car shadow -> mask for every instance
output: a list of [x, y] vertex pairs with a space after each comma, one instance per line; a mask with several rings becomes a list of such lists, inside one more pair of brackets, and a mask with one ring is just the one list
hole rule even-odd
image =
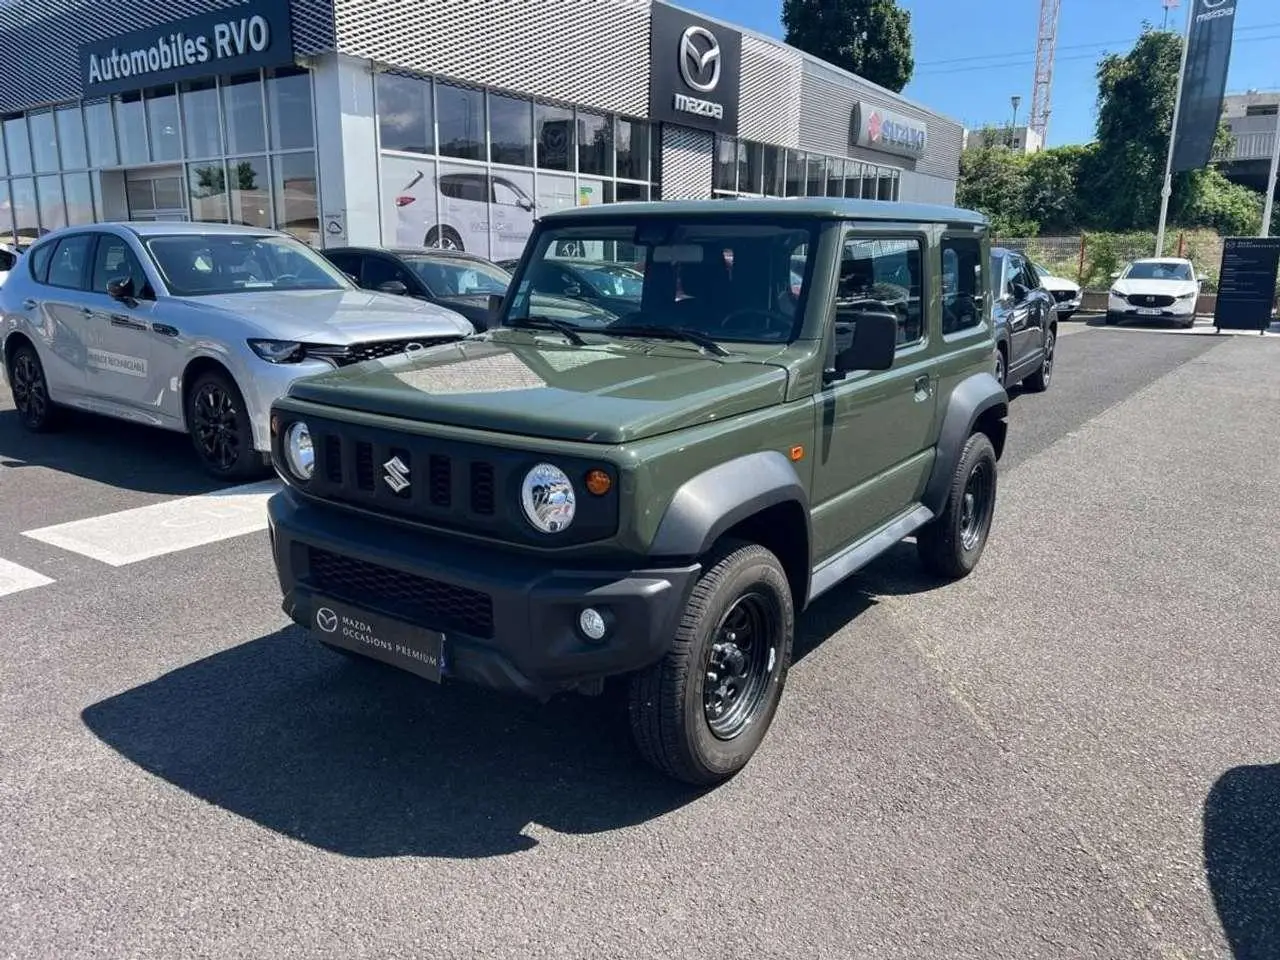
[[1202, 336], [1207, 335], [1199, 331], [1205, 329], [1202, 317], [1198, 317], [1196, 327], [1191, 329], [1182, 328], [1176, 324], [1164, 319], [1143, 319], [1135, 318], [1127, 319], [1117, 324], [1108, 325], [1104, 314], [1089, 318], [1086, 326], [1110, 329], [1129, 330], [1143, 330], [1180, 335]]
[[142, 492], [181, 495], [205, 493], [226, 486], [203, 472], [187, 435], [78, 411], [65, 410], [58, 431], [34, 435], [24, 428], [15, 409], [0, 410], [0, 479], [32, 466], [44, 467], [116, 487]]
[[[213, 805], [296, 840], [345, 856], [373, 858], [396, 856], [478, 858], [510, 854], [537, 846], [530, 824], [575, 834], [603, 832], [646, 822], [696, 800], [703, 792], [664, 777], [641, 760], [629, 740], [625, 685], [611, 682], [602, 697], [563, 696], [544, 704], [459, 685], [436, 686], [377, 663], [357, 661], [331, 652], [293, 626], [207, 657], [85, 708], [81, 719], [98, 738], [142, 769]], [[815, 605], [800, 621], [796, 647], [797, 663], [872, 602], [852, 585]]]
[[1258, 960], [1280, 956], [1280, 816], [1280, 764], [1237, 767], [1227, 771], [1214, 784], [1205, 800], [1203, 815], [1203, 839], [1206, 879], [1225, 935], [1235, 960]]

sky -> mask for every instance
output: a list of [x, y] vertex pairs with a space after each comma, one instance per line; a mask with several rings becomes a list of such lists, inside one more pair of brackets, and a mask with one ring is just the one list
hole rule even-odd
[[[897, 0], [911, 15], [916, 72], [902, 95], [974, 129], [988, 123], [1002, 125], [1013, 120], [1012, 95], [1022, 96], [1017, 122], [1024, 125], [1030, 112], [1040, 0]], [[1048, 137], [1048, 146], [1087, 142], [1095, 136], [1096, 64], [1104, 54], [1128, 52], [1146, 20], [1159, 27], [1165, 18], [1161, 0], [1061, 0]], [[1237, 12], [1227, 91], [1231, 93], [1249, 89], [1280, 90], [1280, 0], [1236, 0]], [[677, 4], [782, 39], [781, 0], [676, 0]], [[1169, 15], [1170, 26], [1184, 32], [1189, 0], [1183, 0]]]

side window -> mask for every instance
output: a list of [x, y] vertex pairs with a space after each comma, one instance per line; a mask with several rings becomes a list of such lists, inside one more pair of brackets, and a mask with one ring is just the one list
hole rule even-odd
[[60, 239], [49, 262], [47, 281], [49, 285], [72, 289], [84, 289], [86, 268], [93, 239], [92, 234], [78, 234]]
[[944, 237], [941, 244], [942, 278], [942, 328], [944, 335], [976, 327], [981, 323], [986, 281], [983, 275], [983, 261], [979, 239], [973, 237]]
[[892, 313], [898, 321], [898, 347], [910, 346], [923, 341], [925, 328], [922, 293], [922, 249], [920, 240], [901, 238], [847, 238], [843, 248], [836, 302], [837, 349], [841, 349], [851, 334], [857, 313], [871, 311]]
[[16, 261], [15, 255], [5, 250], [0, 250], [0, 271], [10, 271], [13, 267]]
[[127, 276], [132, 280], [135, 293], [140, 295], [147, 286], [146, 277], [140, 265], [125, 241], [115, 236], [104, 234], [101, 238], [96, 252], [91, 284], [91, 289], [98, 293], [105, 293], [109, 282], [115, 279]]
[[1006, 291], [1017, 299], [1014, 289], [1015, 283], [1030, 288], [1029, 279], [1025, 262], [1019, 257], [1009, 257], [1009, 263], [1007, 269], [1008, 282]]
[[411, 279], [400, 265], [393, 261], [384, 257], [372, 256], [364, 258], [362, 278], [362, 286], [371, 289], [377, 289], [381, 284], [392, 281], [399, 281], [407, 287], [411, 286]]
[[336, 254], [327, 254], [328, 259], [340, 270], [349, 276], [359, 278], [361, 265], [360, 258], [357, 254], [347, 253], [340, 253]]
[[47, 277], [51, 256], [55, 243], [45, 243], [32, 249], [27, 256], [28, 266], [33, 279], [41, 283], [47, 282]]
[[1027, 287], [1034, 290], [1041, 286], [1040, 274], [1038, 268], [1031, 261], [1026, 261], [1024, 266], [1025, 282]]

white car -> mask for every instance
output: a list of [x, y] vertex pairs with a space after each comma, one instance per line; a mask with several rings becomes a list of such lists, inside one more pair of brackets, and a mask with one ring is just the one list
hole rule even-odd
[[0, 286], [3, 286], [4, 283], [17, 260], [19, 255], [18, 251], [8, 244], [0, 243]]
[[1203, 279], [1197, 275], [1191, 262], [1182, 258], [1146, 258], [1133, 261], [1122, 271], [1112, 276], [1113, 282], [1109, 293], [1106, 323], [1111, 326], [1127, 319], [1163, 319], [1176, 321], [1183, 329], [1194, 326], [1197, 302]]
[[1044, 265], [1032, 262], [1032, 265], [1040, 279], [1042, 287], [1052, 295], [1055, 301], [1058, 318], [1066, 320], [1081, 308], [1082, 292], [1080, 285], [1066, 278], [1054, 275]]
[[[434, 178], [420, 170], [400, 188], [394, 200], [397, 217], [397, 244], [402, 247], [431, 247], [472, 252], [497, 260], [519, 258], [532, 231], [538, 206], [519, 183], [498, 173], [490, 174], [482, 170], [444, 172]], [[439, 203], [439, 224], [435, 223], [437, 195]]]

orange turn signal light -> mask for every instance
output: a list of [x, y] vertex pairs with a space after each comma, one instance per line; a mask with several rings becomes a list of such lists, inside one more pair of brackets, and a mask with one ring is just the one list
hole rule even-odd
[[602, 496], [608, 493], [612, 485], [612, 481], [608, 473], [603, 470], [597, 468], [589, 471], [586, 476], [586, 486], [588, 491], [592, 494], [598, 496]]
[[791, 447], [789, 457], [794, 462], [803, 459], [805, 452], [803, 445], [796, 445]]

